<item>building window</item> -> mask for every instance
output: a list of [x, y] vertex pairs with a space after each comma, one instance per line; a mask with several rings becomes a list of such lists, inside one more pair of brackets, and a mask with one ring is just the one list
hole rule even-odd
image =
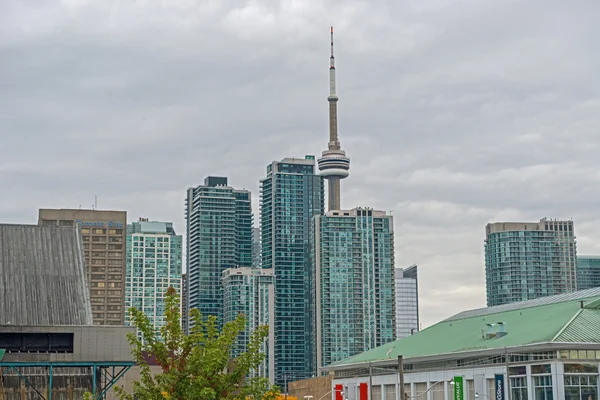
[[565, 375], [564, 379], [565, 393], [565, 400], [598, 400], [598, 375]]
[[553, 400], [552, 375], [547, 375], [545, 376], [533, 376], [535, 400]]
[[396, 398], [396, 394], [395, 385], [385, 385], [385, 399], [388, 400], [393, 400]]
[[528, 400], [527, 385], [527, 376], [521, 377], [510, 377], [511, 387], [511, 399], [516, 400]]
[[[430, 389], [431, 395], [431, 400], [445, 400], [444, 391], [444, 382], [438, 382]], [[426, 398], [425, 394], [424, 396], [423, 394], [422, 398]]]

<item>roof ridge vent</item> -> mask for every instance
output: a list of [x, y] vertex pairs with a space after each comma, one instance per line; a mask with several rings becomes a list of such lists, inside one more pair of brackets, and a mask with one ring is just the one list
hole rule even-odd
[[497, 322], [495, 323], [490, 323], [486, 324], [487, 328], [487, 332], [484, 337], [485, 340], [497, 339], [507, 335], [508, 333], [506, 330], [506, 324], [503, 322]]

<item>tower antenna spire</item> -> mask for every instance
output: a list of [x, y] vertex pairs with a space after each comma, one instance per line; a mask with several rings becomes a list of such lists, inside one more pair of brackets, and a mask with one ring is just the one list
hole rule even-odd
[[330, 27], [331, 45], [331, 58], [334, 58], [334, 46], [333, 35], [334, 31], [333, 30], [333, 26]]

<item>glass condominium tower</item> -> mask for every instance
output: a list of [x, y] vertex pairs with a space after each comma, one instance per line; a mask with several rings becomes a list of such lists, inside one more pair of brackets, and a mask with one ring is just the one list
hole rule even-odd
[[590, 256], [582, 255], [577, 257], [576, 278], [577, 276], [577, 290], [583, 290], [600, 287], [600, 256]]
[[[134, 307], [144, 312], [155, 329], [158, 338], [159, 330], [166, 323], [164, 297], [168, 288], [172, 287], [181, 294], [182, 264], [182, 236], [175, 233], [172, 222], [156, 222], [141, 218], [137, 222], [127, 225], [126, 252], [126, 273], [125, 300], [126, 308]], [[126, 326], [131, 324], [131, 315], [127, 312], [125, 318]]]
[[395, 340], [394, 255], [394, 237], [392, 216], [369, 208], [356, 208], [351, 210], [329, 211], [325, 214], [314, 218], [313, 260], [315, 276], [316, 319], [317, 369]]
[[261, 352], [265, 355], [265, 359], [255, 371], [251, 371], [251, 376], [259, 376], [268, 378], [270, 382], [274, 384], [274, 331], [271, 327], [274, 319], [274, 301], [275, 295], [273, 270], [254, 268], [242, 267], [228, 269], [223, 272], [222, 280], [224, 292], [224, 322], [235, 321], [239, 314], [244, 314], [247, 319], [246, 328], [240, 334], [233, 350], [234, 357], [247, 349], [251, 335], [259, 327], [267, 324], [270, 328], [267, 339], [262, 345]]
[[275, 383], [286, 391], [285, 382], [311, 377], [316, 373], [313, 328], [314, 303], [312, 296], [312, 264], [310, 254], [310, 233], [313, 216], [324, 214], [324, 178], [316, 174], [315, 161], [314, 156], [307, 156], [303, 159], [289, 158], [268, 165], [266, 177], [260, 181], [260, 200], [262, 263], [262, 268], [273, 270], [275, 277]]
[[573, 221], [565, 221], [543, 218], [540, 222], [528, 223], [515, 223], [507, 222], [491, 223], [486, 226], [485, 255], [487, 306], [493, 306], [517, 302], [574, 291], [577, 289], [576, 280], [576, 245]]
[[252, 249], [253, 243], [252, 237], [253, 217], [251, 206], [251, 193], [246, 190], [238, 190], [228, 186], [227, 177], [207, 177], [203, 185], [188, 189], [186, 203], [187, 259], [187, 269], [186, 273], [188, 297], [187, 301], [188, 329], [192, 328], [190, 319], [189, 309], [197, 308], [205, 318], [210, 315], [216, 316], [221, 327], [223, 320], [223, 293], [221, 280], [223, 271], [230, 268], [252, 265], [253, 253]]
[[399, 339], [415, 334], [419, 331], [418, 285], [418, 265], [413, 265], [405, 269], [399, 268], [395, 268], [395, 283], [396, 317], [396, 338]]

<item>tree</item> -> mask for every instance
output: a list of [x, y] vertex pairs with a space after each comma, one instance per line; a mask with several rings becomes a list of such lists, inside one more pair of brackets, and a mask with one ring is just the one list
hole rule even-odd
[[[268, 326], [262, 326], [252, 333], [245, 352], [231, 359], [231, 352], [238, 336], [245, 328], [246, 320], [245, 315], [240, 315], [233, 321], [225, 324], [219, 333], [216, 317], [210, 316], [204, 320], [197, 309], [189, 310], [193, 326], [189, 335], [185, 335], [180, 324], [179, 296], [171, 286], [165, 295], [165, 311], [166, 323], [160, 330], [161, 341], [157, 339], [155, 330], [145, 314], [133, 306], [130, 310], [133, 324], [141, 335], [141, 341], [134, 332], [127, 335], [132, 348], [132, 354], [141, 371], [141, 379], [133, 383], [133, 394], [128, 393], [121, 387], [115, 387], [115, 392], [120, 400], [142, 399], [147, 400], [172, 400], [195, 399], [201, 400], [262, 398], [275, 398], [279, 392], [277, 388], [272, 388], [266, 378], [256, 377], [248, 378], [251, 371], [258, 367], [265, 357], [259, 349], [268, 335]], [[149, 356], [155, 359], [162, 372], [153, 375], [148, 364]]]

